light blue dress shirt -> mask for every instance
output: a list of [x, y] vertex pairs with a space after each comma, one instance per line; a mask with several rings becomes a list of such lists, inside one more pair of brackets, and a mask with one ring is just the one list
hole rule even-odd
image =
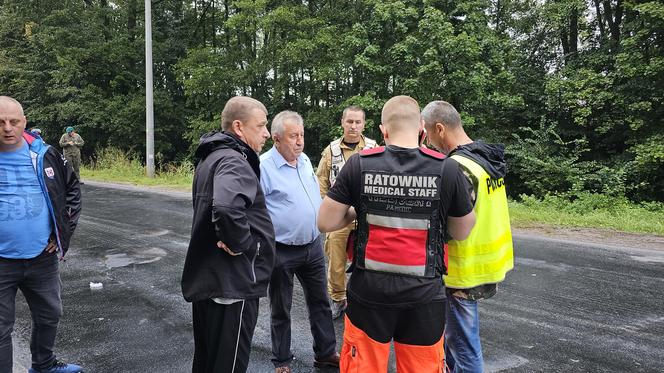
[[266, 200], [267, 208], [275, 229], [277, 242], [289, 245], [302, 245], [310, 243], [317, 238], [320, 233], [317, 227], [316, 221], [321, 202], [318, 182], [309, 158], [303, 153], [298, 157], [296, 166], [291, 166], [278, 151], [274, 146], [270, 150], [260, 156], [260, 168], [261, 172], [260, 181]]

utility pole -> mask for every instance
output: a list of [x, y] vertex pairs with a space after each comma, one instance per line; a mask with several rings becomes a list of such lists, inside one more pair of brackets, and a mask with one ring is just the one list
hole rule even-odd
[[155, 174], [154, 155], [154, 124], [153, 101], [153, 75], [152, 52], [151, 12], [151, 0], [145, 0], [145, 49], [146, 89], [146, 173], [148, 178], [154, 178]]

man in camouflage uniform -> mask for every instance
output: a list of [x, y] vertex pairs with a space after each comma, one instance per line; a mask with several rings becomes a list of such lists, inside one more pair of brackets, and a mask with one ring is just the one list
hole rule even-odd
[[[341, 122], [343, 129], [343, 137], [333, 141], [323, 150], [317, 170], [317, 175], [319, 182], [321, 197], [325, 197], [339, 172], [350, 156], [364, 149], [376, 147], [377, 142], [362, 135], [365, 123], [365, 113], [363, 109], [357, 106], [349, 106], [343, 112]], [[354, 223], [342, 229], [328, 234], [325, 244], [325, 253], [329, 260], [328, 277], [328, 292], [332, 301], [332, 315], [335, 320], [344, 313], [347, 305], [346, 296], [346, 265], [347, 261], [346, 244], [350, 232], [354, 227]]]
[[80, 173], [81, 153], [80, 148], [84, 145], [84, 141], [80, 135], [76, 133], [73, 127], [70, 126], [66, 128], [66, 133], [61, 136], [59, 143], [63, 150], [64, 155], [67, 161], [71, 163], [77, 177], [80, 181]]

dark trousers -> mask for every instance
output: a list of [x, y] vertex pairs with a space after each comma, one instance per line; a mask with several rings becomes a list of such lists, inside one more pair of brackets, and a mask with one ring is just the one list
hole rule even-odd
[[57, 254], [44, 252], [37, 257], [30, 259], [12, 259], [0, 258], [0, 372], [11, 372], [13, 368], [13, 352], [11, 335], [15, 320], [15, 299], [18, 288], [22, 292], [31, 310], [32, 322], [32, 334], [30, 344], [32, 359], [32, 366], [39, 370], [50, 367], [56, 358], [53, 352], [55, 342], [58, 323], [62, 314], [61, 291], [61, 284], [58, 267], [59, 266]]
[[336, 351], [336, 345], [335, 334], [329, 301], [327, 295], [327, 285], [322, 234], [311, 243], [306, 245], [294, 246], [277, 243], [275, 265], [269, 287], [269, 293], [271, 308], [271, 333], [273, 360], [275, 367], [287, 365], [294, 358], [291, 349], [291, 318], [290, 314], [292, 302], [294, 281], [293, 276], [297, 277], [302, 286], [309, 315], [310, 327], [314, 342], [313, 347], [316, 358], [323, 358], [333, 355]]
[[372, 339], [381, 343], [386, 343], [392, 340], [403, 344], [423, 346], [428, 346], [437, 343], [443, 335], [445, 327], [445, 312], [441, 311], [445, 309], [444, 300], [438, 300], [425, 303], [409, 308], [375, 308], [366, 306], [349, 296], [346, 315], [355, 326], [363, 331]]
[[193, 303], [193, 323], [195, 348], [192, 372], [197, 373], [245, 373], [248, 366], [252, 339], [257, 320], [259, 304], [259, 299], [244, 300], [228, 305], [219, 304], [210, 299]]

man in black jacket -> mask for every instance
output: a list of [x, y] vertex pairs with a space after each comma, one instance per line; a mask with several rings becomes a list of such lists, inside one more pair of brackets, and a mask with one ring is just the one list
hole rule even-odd
[[74, 373], [82, 371], [80, 366], [59, 361], [53, 353], [58, 323], [62, 313], [61, 289], [58, 254], [62, 258], [68, 249], [70, 240], [78, 221], [81, 205], [79, 181], [70, 165], [56, 149], [44, 143], [38, 135], [25, 131], [26, 121], [21, 104], [13, 98], [0, 95], [0, 372], [12, 372], [12, 344], [11, 335], [15, 318], [15, 299], [18, 288], [22, 292], [30, 308], [33, 321], [31, 344], [32, 365], [28, 373]]
[[221, 127], [223, 132], [211, 132], [203, 135], [196, 153], [197, 163], [193, 184], [193, 218], [191, 238], [185, 261], [181, 284], [184, 297], [188, 302], [193, 302], [193, 320], [195, 349], [192, 372], [245, 372], [248, 366], [251, 342], [258, 315], [259, 297], [265, 297], [274, 264], [275, 233], [265, 203], [265, 197], [261, 188], [258, 153], [269, 136], [267, 128], [267, 111], [263, 103], [248, 97], [234, 97], [227, 102], [222, 112]]

